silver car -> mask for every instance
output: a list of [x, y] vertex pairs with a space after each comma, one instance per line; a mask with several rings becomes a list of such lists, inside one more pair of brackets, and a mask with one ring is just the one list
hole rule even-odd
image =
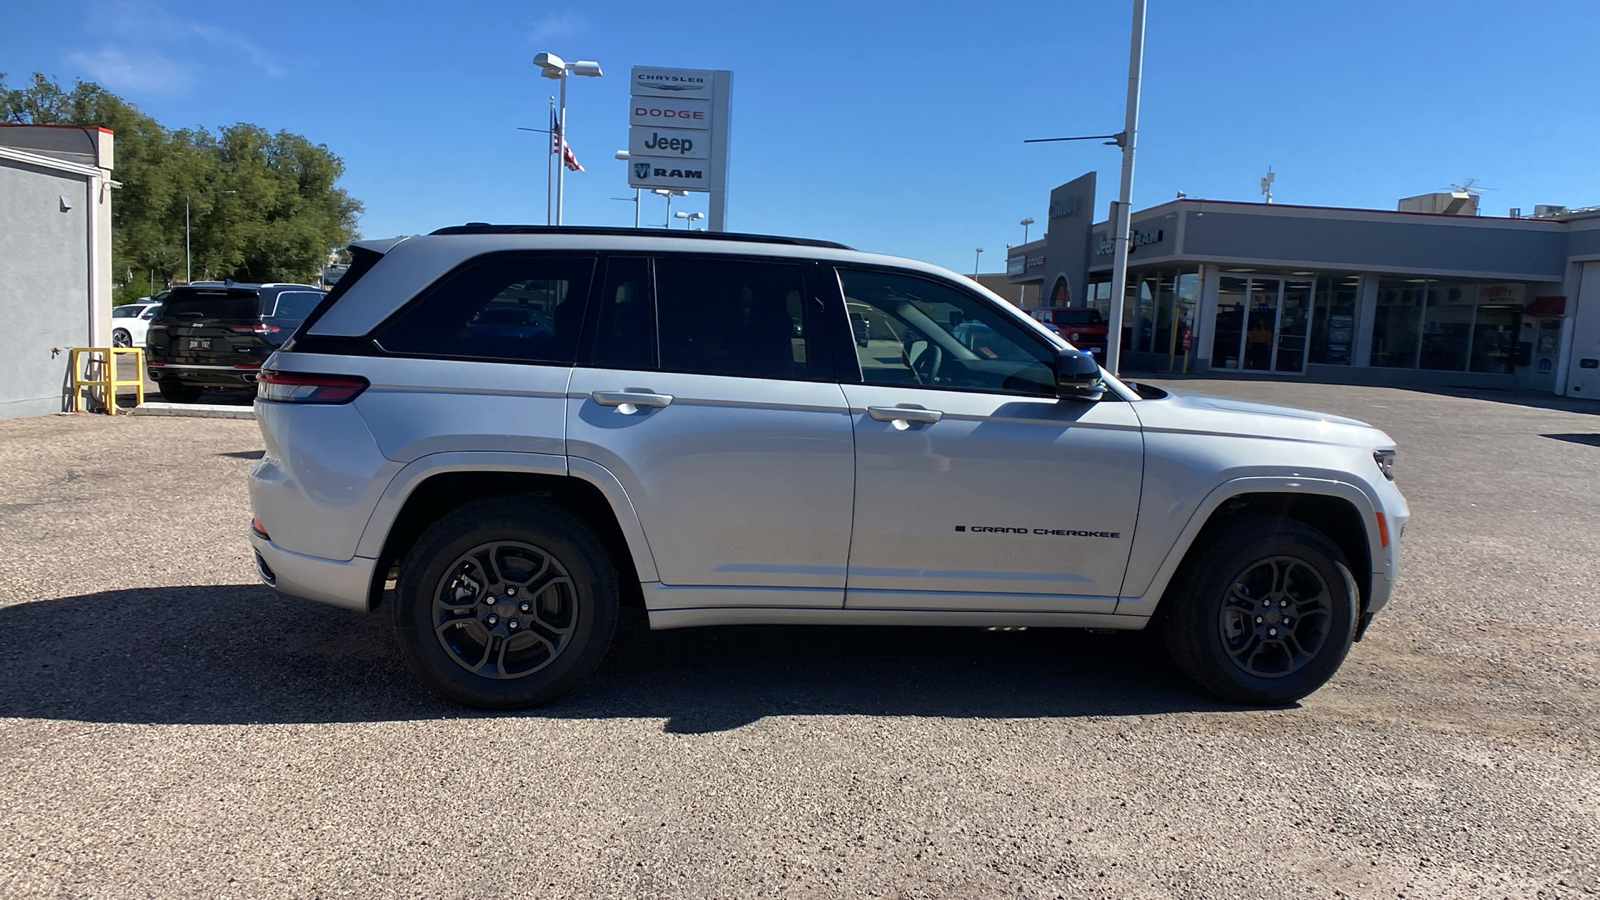
[[587, 677], [608, 650], [620, 603], [641, 603], [655, 629], [728, 624], [840, 624], [1159, 629], [1181, 668], [1211, 692], [1242, 704], [1279, 704], [1307, 695], [1329, 679], [1391, 592], [1408, 507], [1393, 482], [1394, 442], [1361, 421], [1259, 404], [1178, 395], [1121, 382], [1041, 325], [967, 279], [933, 266], [809, 240], [730, 234], [472, 225], [407, 239], [354, 244], [351, 270], [260, 372], [256, 410], [267, 452], [251, 472], [252, 542], [262, 580], [286, 594], [368, 612], [389, 595], [401, 650], [417, 675], [439, 694], [474, 707], [517, 708], [551, 700]]

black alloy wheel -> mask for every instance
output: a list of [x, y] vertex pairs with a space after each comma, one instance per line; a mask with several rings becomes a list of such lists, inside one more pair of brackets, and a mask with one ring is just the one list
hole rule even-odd
[[1360, 595], [1343, 552], [1322, 533], [1298, 521], [1260, 514], [1247, 514], [1217, 530], [1192, 548], [1157, 613], [1157, 621], [1176, 664], [1193, 680], [1224, 699], [1252, 705], [1282, 705], [1299, 699], [1321, 687], [1339, 668], [1352, 645]]
[[537, 497], [519, 496], [477, 501], [445, 515], [419, 538], [402, 565], [393, 613], [401, 651], [418, 677], [434, 692], [456, 702], [487, 709], [517, 709], [544, 703], [572, 689], [598, 666], [610, 644], [617, 618], [618, 592], [615, 568], [601, 544], [585, 524], [563, 508]]

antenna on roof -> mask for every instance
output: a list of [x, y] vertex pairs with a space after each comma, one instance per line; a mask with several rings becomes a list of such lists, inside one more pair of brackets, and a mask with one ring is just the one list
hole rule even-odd
[[1482, 192], [1496, 190], [1496, 189], [1481, 186], [1481, 179], [1473, 178], [1467, 178], [1458, 183], [1453, 183], [1451, 186], [1453, 192], [1458, 193], [1464, 193], [1475, 197], [1481, 195]]
[[1270, 165], [1269, 166], [1267, 172], [1260, 180], [1260, 191], [1264, 199], [1264, 203], [1269, 204], [1273, 202], [1271, 187], [1275, 180], [1275, 176]]

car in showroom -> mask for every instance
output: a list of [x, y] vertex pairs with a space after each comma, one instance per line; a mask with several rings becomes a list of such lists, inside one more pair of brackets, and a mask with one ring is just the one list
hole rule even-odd
[[228, 282], [202, 282], [172, 288], [156, 319], [148, 325], [146, 361], [148, 377], [156, 383], [163, 399], [176, 402], [198, 401], [205, 388], [245, 388], [254, 384], [257, 373], [272, 351], [286, 340], [326, 294], [318, 287], [300, 284], [251, 284]]
[[1245, 705], [1290, 703], [1325, 684], [1392, 594], [1408, 506], [1394, 483], [1394, 441], [1354, 419], [1257, 403], [1182, 395], [1118, 380], [1086, 354], [971, 280], [927, 263], [857, 251], [831, 242], [771, 236], [473, 224], [409, 238], [355, 243], [351, 269], [259, 371], [255, 411], [266, 451], [249, 473], [250, 540], [260, 578], [284, 594], [366, 612], [387, 604], [407, 664], [437, 694], [472, 707], [515, 709], [551, 700], [578, 685], [605, 656], [622, 603], [641, 604], [653, 629], [735, 624], [900, 625], [1158, 630], [1182, 670], [1212, 693]]

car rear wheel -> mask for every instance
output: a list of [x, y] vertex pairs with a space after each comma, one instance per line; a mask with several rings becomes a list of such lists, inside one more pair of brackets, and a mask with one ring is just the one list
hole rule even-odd
[[475, 502], [452, 512], [427, 529], [407, 556], [400, 571], [394, 617], [399, 646], [413, 671], [436, 694], [456, 702], [485, 709], [517, 709], [541, 704], [566, 693], [591, 674], [605, 655], [615, 629], [618, 605], [617, 572], [599, 541], [581, 521], [562, 508], [535, 498], [517, 497]]
[[120, 328], [116, 328], [113, 332], [113, 346], [121, 348], [132, 347], [131, 334], [126, 329]]
[[1256, 705], [1278, 705], [1293, 702], [1320, 688], [1340, 667], [1352, 644], [1359, 600], [1356, 584], [1343, 553], [1322, 533], [1298, 521], [1263, 515], [1244, 515], [1194, 549], [1164, 601], [1160, 628], [1178, 667], [1199, 684], [1227, 700]]
[[176, 380], [165, 379], [158, 381], [159, 392], [164, 399], [173, 402], [193, 402], [199, 399], [203, 390], [200, 386], [186, 384]]

